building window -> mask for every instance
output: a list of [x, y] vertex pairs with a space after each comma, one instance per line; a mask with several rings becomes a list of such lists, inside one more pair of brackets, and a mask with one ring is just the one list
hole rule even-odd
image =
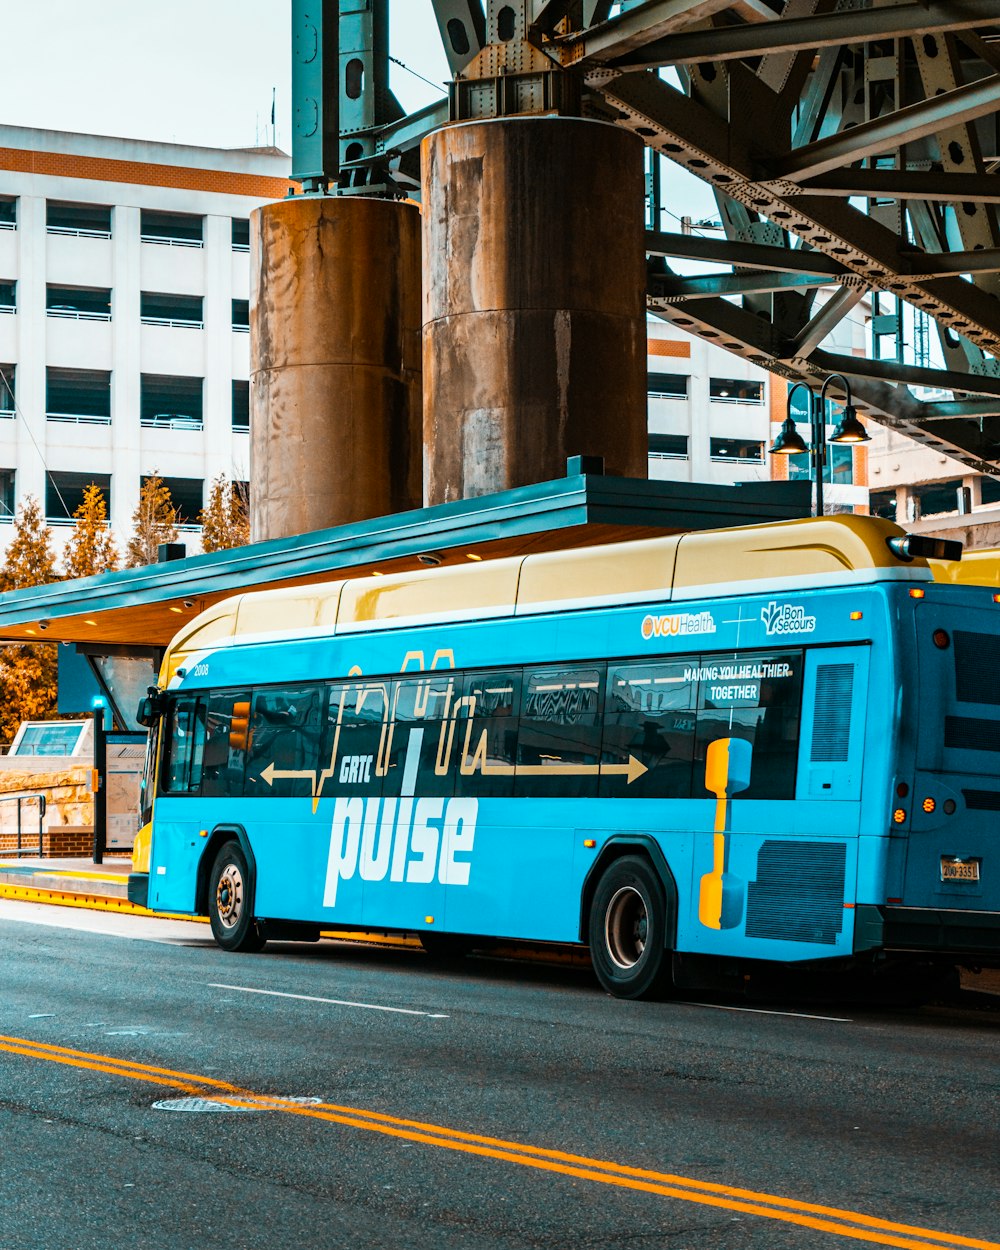
[[650, 398], [687, 399], [688, 395], [688, 375], [649, 371], [647, 375], [647, 392]]
[[871, 515], [895, 521], [897, 510], [897, 501], [895, 489], [887, 491], [872, 492], [870, 496], [870, 511]]
[[688, 459], [688, 436], [676, 434], [648, 434], [648, 455], [650, 459]]
[[16, 289], [17, 285], [16, 281], [0, 281], [0, 313], [12, 314], [16, 312]]
[[143, 324], [187, 328], [203, 328], [203, 299], [199, 296], [195, 296], [161, 293], [141, 292], [140, 316]]
[[46, 310], [49, 317], [77, 320], [104, 321], [111, 321], [111, 289], [68, 286], [57, 286], [49, 284], [46, 288]]
[[248, 432], [250, 423], [249, 400], [249, 381], [232, 380], [232, 427], [234, 431]]
[[203, 378], [141, 374], [141, 426], [149, 428], [162, 428], [180, 430], [201, 430], [203, 426]]
[[963, 483], [961, 477], [918, 487], [911, 488], [911, 496], [919, 502], [918, 518], [944, 513], [958, 512], [958, 493]]
[[140, 231], [142, 242], [164, 245], [203, 248], [203, 217], [199, 215], [142, 210]]
[[111, 373], [106, 371], [62, 369], [49, 367], [46, 371], [46, 415], [48, 420], [62, 423], [108, 425], [111, 421]]
[[14, 419], [16, 415], [15, 390], [16, 368], [15, 364], [0, 364], [0, 419]]
[[249, 332], [249, 300], [232, 299], [232, 330], [239, 332]]
[[[203, 507], [204, 479], [197, 479], [174, 477], [163, 477], [162, 481], [169, 490], [172, 503], [176, 511], [178, 523], [182, 528], [197, 528], [199, 515]], [[140, 483], [144, 486], [149, 477], [143, 476]]]
[[13, 230], [17, 228], [17, 200], [15, 197], [3, 196], [0, 199], [0, 229]]
[[47, 472], [46, 477], [46, 497], [45, 504], [46, 518], [49, 523], [62, 524], [71, 523], [75, 512], [83, 502], [85, 489], [91, 485], [96, 485], [101, 489], [110, 511], [111, 497], [111, 478], [110, 474], [70, 472]]
[[746, 463], [763, 463], [764, 459], [763, 441], [748, 440], [733, 438], [712, 437], [710, 441], [710, 459], [716, 461], [732, 461]]
[[710, 400], [721, 402], [751, 404], [759, 405], [763, 403], [763, 382], [729, 378], [711, 378], [709, 386]]
[[249, 252], [250, 246], [250, 224], [248, 219], [233, 218], [231, 223], [232, 229], [231, 237], [232, 241], [232, 251]]
[[47, 201], [47, 233], [51, 234], [111, 239], [111, 208], [107, 206], [57, 201]]
[[[836, 485], [853, 485], [853, 447], [827, 443], [824, 469], [824, 481]], [[787, 456], [789, 480], [811, 480], [813, 475], [810, 453], [800, 453]], [[807, 429], [800, 432], [807, 441], [811, 435]]]
[[0, 469], [0, 523], [9, 523], [13, 521], [15, 516], [15, 493], [16, 469]]
[[983, 505], [994, 504], [1000, 501], [1000, 479], [990, 476], [983, 476], [980, 480], [980, 500]]

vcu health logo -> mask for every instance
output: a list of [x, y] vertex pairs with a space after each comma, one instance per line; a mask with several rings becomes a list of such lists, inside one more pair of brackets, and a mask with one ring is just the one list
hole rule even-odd
[[663, 637], [711, 634], [716, 632], [716, 624], [710, 611], [705, 611], [698, 613], [684, 613], [655, 616], [646, 614], [641, 625], [642, 637], [646, 640]]
[[801, 605], [785, 604], [778, 605], [775, 601], [770, 601], [761, 611], [761, 617], [767, 636], [813, 632], [816, 627], [816, 616], [807, 616], [805, 609]]

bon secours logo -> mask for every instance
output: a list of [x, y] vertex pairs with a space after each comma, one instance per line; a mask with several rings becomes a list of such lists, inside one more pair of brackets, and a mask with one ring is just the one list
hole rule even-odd
[[697, 614], [687, 613], [657, 616], [649, 615], [645, 616], [641, 625], [641, 632], [644, 639], [683, 635], [711, 634], [716, 632], [716, 626], [712, 613], [705, 611]]
[[802, 605], [784, 604], [778, 605], [775, 601], [770, 601], [761, 611], [761, 618], [768, 636], [783, 634], [814, 632], [816, 625], [816, 617], [807, 615]]

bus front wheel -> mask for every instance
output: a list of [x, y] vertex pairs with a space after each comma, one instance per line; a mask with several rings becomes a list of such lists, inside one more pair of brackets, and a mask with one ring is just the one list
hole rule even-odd
[[262, 949], [266, 939], [262, 936], [253, 916], [252, 901], [252, 879], [245, 855], [238, 842], [230, 841], [223, 845], [214, 862], [209, 881], [209, 913], [212, 932], [216, 941], [223, 949], [233, 952], [254, 952]]
[[641, 856], [624, 856], [609, 865], [598, 882], [589, 915], [588, 936], [593, 967], [600, 984], [612, 996], [628, 999], [652, 998], [669, 987], [670, 954], [666, 947], [668, 914], [662, 885], [650, 862]]

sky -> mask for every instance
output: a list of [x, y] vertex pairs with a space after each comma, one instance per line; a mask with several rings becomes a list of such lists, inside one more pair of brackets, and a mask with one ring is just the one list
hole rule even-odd
[[[219, 147], [246, 147], [270, 142], [271, 91], [275, 91], [277, 144], [289, 152], [291, 136], [290, 82], [291, 0], [171, 0], [167, 5], [149, 0], [99, 0], [87, 5], [75, 0], [0, 0], [0, 30], [4, 51], [4, 104], [1, 118], [7, 124]], [[391, 5], [390, 54], [424, 77], [443, 84], [449, 73], [429, 0], [395, 0]], [[444, 95], [395, 64], [391, 67], [391, 86], [408, 113]]]

